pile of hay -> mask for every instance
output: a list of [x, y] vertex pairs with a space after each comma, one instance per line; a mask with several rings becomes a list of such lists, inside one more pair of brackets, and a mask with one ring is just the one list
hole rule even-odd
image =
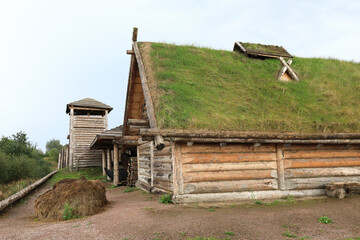
[[105, 187], [101, 181], [97, 180], [91, 180], [91, 181], [84, 179], [64, 179], [56, 183], [53, 188], [36, 199], [34, 209], [38, 218], [44, 220], [64, 220], [64, 207], [66, 203], [70, 206], [74, 216], [84, 216], [96, 214], [101, 211], [108, 202], [105, 195], [106, 191]]

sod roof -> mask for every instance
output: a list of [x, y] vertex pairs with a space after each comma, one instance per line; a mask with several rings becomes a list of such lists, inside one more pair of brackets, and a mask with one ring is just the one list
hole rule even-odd
[[155, 109], [155, 113], [158, 126], [163, 129], [225, 130], [236, 131], [313, 133], [337, 133], [360, 132], [360, 64], [332, 59], [308, 58], [294, 57], [292, 67], [302, 77], [300, 82], [282, 82], [277, 80], [277, 74], [282, 66], [278, 59], [258, 59], [248, 58], [244, 55], [236, 52], [188, 46], [181, 46], [159, 43], [139, 43], [140, 50], [143, 60]]
[[[267, 45], [256, 43], [249, 43], [237, 42], [245, 49], [247, 54], [258, 56], [266, 55], [273, 56], [280, 56], [288, 58], [292, 58], [292, 54], [291, 56], [282, 46], [271, 45]], [[235, 42], [234, 50], [235, 49], [241, 51]]]

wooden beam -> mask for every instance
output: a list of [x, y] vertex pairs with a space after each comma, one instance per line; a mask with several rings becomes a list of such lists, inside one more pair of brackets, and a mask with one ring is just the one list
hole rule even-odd
[[134, 55], [135, 54], [133, 50], [128, 50], [127, 49], [126, 54], [130, 55]]
[[236, 45], [245, 53], [248, 51], [242, 46], [240, 42], [236, 42]]
[[285, 61], [283, 58], [284, 57], [280, 57], [278, 58], [282, 64], [286, 67], [290, 75], [295, 81], [299, 81], [300, 80], [296, 73], [293, 70]]
[[128, 119], [128, 124], [131, 125], [147, 126], [149, 125], [149, 121], [148, 120], [140, 119]]
[[135, 27], [134, 26], [133, 31], [132, 41], [135, 42], [137, 41], [138, 29], [139, 28]]
[[147, 81], [145, 70], [139, 49], [138, 48], [137, 43], [138, 42], [134, 41], [133, 46], [135, 52], [135, 56], [137, 61], [139, 71], [141, 79], [142, 86], [145, 100], [147, 108], [147, 112], [149, 120], [150, 127], [153, 128], [157, 128], [157, 125], [155, 116], [153, 103]]
[[[279, 73], [278, 77], [279, 81], [280, 79], [284, 74], [287, 70], [287, 68], [288, 67], [284, 66], [283, 67]], [[289, 59], [287, 62], [288, 65], [290, 66], [292, 63], [292, 59]]]
[[157, 135], [156, 137], [155, 135], [154, 143], [155, 141], [155, 146], [157, 150], [162, 150], [165, 146], [164, 141], [161, 135]]
[[119, 152], [118, 145], [116, 144], [113, 145], [114, 149], [114, 162], [113, 160], [114, 168], [114, 172], [113, 185], [116, 186], [119, 184]]
[[105, 170], [106, 166], [106, 152], [104, 148], [102, 151], [102, 172], [104, 177], [106, 174]]
[[[110, 148], [107, 148], [107, 155], [106, 153], [107, 157], [107, 169], [110, 170], [111, 168], [111, 155], [110, 157], [111, 153]], [[111, 180], [109, 176], [106, 177], [108, 178], [106, 179]]]
[[356, 140], [360, 140], [360, 133], [329, 133], [331, 134], [323, 133], [306, 134], [286, 133], [257, 132], [250, 132], [228, 131], [207, 131], [185, 130], [157, 129], [144, 129], [146, 128], [140, 130], [140, 134], [143, 136], [155, 137], [156, 135], [160, 135], [164, 137], [168, 137], [201, 138], [241, 138], [248, 139], [252, 138], [257, 139], [280, 139], [303, 140], [318, 140], [322, 139], [327, 140], [349, 140], [351, 139]]
[[279, 145], [280, 144], [276, 144], [276, 154], [277, 158], [276, 161], [277, 163], [278, 187], [281, 190], [285, 190], [285, 186], [284, 163], [284, 155], [283, 151]]

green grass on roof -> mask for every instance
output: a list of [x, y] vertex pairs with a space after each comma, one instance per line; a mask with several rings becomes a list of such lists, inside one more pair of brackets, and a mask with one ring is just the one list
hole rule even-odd
[[270, 45], [266, 45], [251, 43], [241, 43], [245, 49], [249, 52], [255, 53], [272, 54], [283, 56], [290, 56], [290, 55], [284, 48], [280, 46]]
[[252, 59], [235, 52], [209, 49], [190, 46], [180, 46], [158, 43], [152, 43], [149, 53], [143, 50], [146, 43], [140, 43], [140, 49], [143, 55], [150, 54], [150, 60], [147, 64], [151, 64], [152, 74], [156, 84], [156, 97], [154, 101], [157, 121], [160, 128], [253, 131], [310, 133], [317, 132], [360, 132], [360, 64], [330, 59], [306, 58], [294, 58], [292, 66], [297, 71], [301, 78], [301, 82], [281, 82], [277, 80], [277, 73], [282, 66], [278, 59]]

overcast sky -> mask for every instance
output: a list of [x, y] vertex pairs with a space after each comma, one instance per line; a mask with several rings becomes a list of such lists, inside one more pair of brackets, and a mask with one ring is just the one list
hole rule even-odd
[[360, 1], [319, 1], [315, 0], [301, 1], [225, 1], [168, 1], [122, 1], [98, 0], [70, 1], [0, 0], [0, 136], [8, 136], [20, 131], [26, 131], [31, 142], [44, 150], [46, 141], [55, 138], [66, 144], [70, 117], [64, 112], [67, 103], [89, 97], [99, 100], [115, 108], [109, 115], [109, 128], [122, 124], [124, 110], [130, 58], [125, 52], [131, 48], [132, 27], [139, 27], [138, 40], [184, 44], [191, 44], [219, 49], [232, 50], [235, 41], [282, 45], [293, 55], [304, 57], [330, 57], [360, 62]]

